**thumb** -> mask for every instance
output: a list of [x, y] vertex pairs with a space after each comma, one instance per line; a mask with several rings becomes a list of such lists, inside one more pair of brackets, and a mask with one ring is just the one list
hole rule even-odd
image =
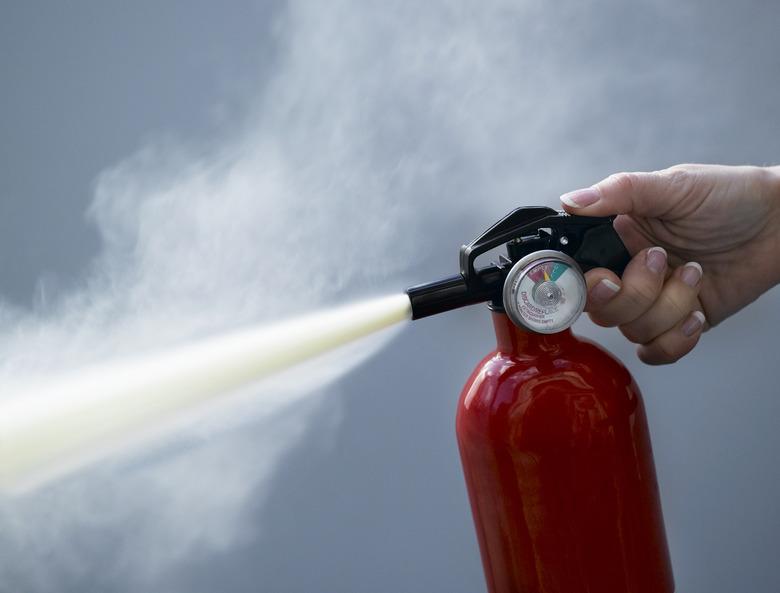
[[573, 214], [588, 216], [607, 216], [621, 214], [631, 214], [644, 217], [660, 217], [672, 210], [679, 202], [681, 197], [685, 195], [685, 189], [680, 182], [685, 175], [684, 171], [677, 169], [667, 169], [662, 171], [648, 172], [626, 172], [614, 174], [588, 188], [576, 190], [562, 195], [560, 199], [566, 211]]

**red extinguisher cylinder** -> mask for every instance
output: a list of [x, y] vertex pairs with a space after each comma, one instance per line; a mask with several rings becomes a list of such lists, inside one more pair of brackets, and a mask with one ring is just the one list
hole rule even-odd
[[570, 330], [548, 335], [527, 332], [515, 326], [503, 312], [492, 312], [498, 347], [476, 367], [462, 392], [457, 412], [457, 436], [489, 593], [672, 593], [674, 586], [647, 423], [640, 391], [625, 366], [593, 342], [576, 337]]

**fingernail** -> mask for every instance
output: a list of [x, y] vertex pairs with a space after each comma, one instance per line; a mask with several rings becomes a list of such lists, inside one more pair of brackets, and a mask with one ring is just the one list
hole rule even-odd
[[566, 193], [560, 196], [560, 200], [565, 204], [571, 207], [578, 208], [589, 206], [597, 202], [601, 197], [598, 191], [593, 188], [585, 188]]
[[665, 270], [667, 255], [665, 250], [660, 247], [651, 247], [646, 254], [646, 264], [649, 269], [656, 274], [661, 273]]
[[690, 262], [685, 264], [681, 273], [681, 278], [684, 283], [691, 287], [696, 287], [701, 278], [703, 273], [701, 265], [695, 262]]
[[697, 333], [702, 328], [705, 321], [705, 317], [703, 313], [699, 311], [693, 311], [691, 314], [682, 325], [682, 331], [685, 336], [690, 337]]
[[608, 279], [603, 279], [595, 285], [594, 285], [589, 294], [592, 303], [598, 305], [606, 303], [614, 297], [620, 289], [621, 287]]

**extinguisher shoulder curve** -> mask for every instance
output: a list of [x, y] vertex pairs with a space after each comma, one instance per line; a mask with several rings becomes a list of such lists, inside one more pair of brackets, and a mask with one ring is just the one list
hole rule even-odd
[[460, 404], [466, 406], [473, 405], [483, 405], [487, 399], [492, 400], [491, 394], [502, 384], [507, 377], [513, 376], [518, 372], [527, 371], [527, 367], [522, 360], [499, 350], [494, 350], [483, 358], [472, 371], [461, 390]]
[[[530, 446], [528, 438], [546, 441], [582, 433], [584, 416], [589, 430], [608, 430], [610, 426], [621, 423], [641, 406], [641, 395], [631, 374], [621, 362], [605, 349], [589, 340], [572, 337], [571, 343], [555, 355], [523, 356], [497, 351], [484, 358], [473, 371], [462, 390], [457, 413], [457, 431], [483, 434], [485, 438], [514, 442], [521, 434], [525, 446]], [[522, 425], [528, 427], [524, 432], [517, 429]]]

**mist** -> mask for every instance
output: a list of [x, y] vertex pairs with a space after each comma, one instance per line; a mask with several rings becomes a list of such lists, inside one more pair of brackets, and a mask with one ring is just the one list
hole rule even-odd
[[[763, 73], [776, 71], [778, 9], [773, 3], [641, 2], [366, 2], [261, 3], [245, 17], [257, 21], [258, 38], [241, 51], [262, 53], [229, 100], [215, 102], [214, 134], [157, 133], [105, 170], [96, 170], [86, 218], [97, 239], [94, 253], [63, 283], [40, 278], [34, 300], [6, 300], [0, 307], [0, 394], [18, 382], [127, 356], [368, 297], [395, 293], [412, 284], [456, 273], [458, 248], [514, 206], [557, 205], [557, 195], [620, 170], [653, 169], [684, 161], [766, 163], [780, 150], [775, 121], [780, 85]], [[414, 323], [402, 332], [253, 387], [138, 446], [23, 496], [0, 498], [0, 591], [474, 591], [484, 587], [454, 440], [452, 418], [459, 387], [492, 343], [486, 313], [477, 307]], [[696, 353], [672, 369], [644, 369], [620, 336], [579, 321], [578, 331], [595, 337], [628, 363], [646, 397], [678, 591], [774, 592], [778, 584], [772, 561], [779, 521], [773, 502], [780, 492], [773, 468], [776, 411], [767, 354], [777, 296], [774, 292], [705, 337]], [[229, 43], [240, 16], [224, 30], [195, 13], [196, 25]], [[749, 362], [737, 366], [725, 345], [737, 341]], [[34, 164], [43, 177], [54, 160]], [[155, 88], [137, 88], [138, 96], [155, 95]], [[128, 47], [141, 52], [143, 37]]]

